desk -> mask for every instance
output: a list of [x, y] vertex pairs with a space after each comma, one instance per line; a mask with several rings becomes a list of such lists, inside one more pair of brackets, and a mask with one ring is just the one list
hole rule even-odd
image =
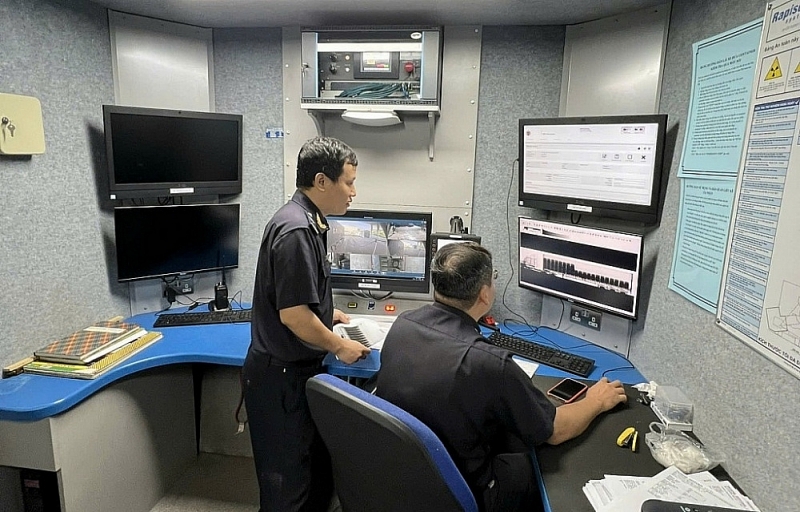
[[[163, 328], [164, 337], [94, 380], [81, 380], [25, 374], [0, 381], [0, 465], [57, 472], [63, 512], [148, 512], [197, 456], [194, 362], [237, 367], [243, 364], [250, 338], [250, 323]], [[151, 331], [155, 313], [132, 316], [130, 320]]]
[[[617, 407], [595, 419], [589, 429], [580, 436], [557, 446], [543, 445], [536, 448], [534, 458], [538, 463], [533, 465], [538, 475], [546, 511], [594, 512], [582, 490], [583, 485], [591, 479], [601, 479], [607, 474], [638, 476], [653, 476], [665, 468], [654, 460], [644, 442], [644, 434], [649, 431], [649, 424], [658, 419], [649, 407], [637, 402], [638, 392], [626, 384], [625, 388], [629, 403]], [[617, 436], [627, 427], [635, 427], [639, 432], [639, 449], [636, 453], [616, 445]], [[533, 384], [544, 393], [557, 382], [560, 378], [534, 375]]]

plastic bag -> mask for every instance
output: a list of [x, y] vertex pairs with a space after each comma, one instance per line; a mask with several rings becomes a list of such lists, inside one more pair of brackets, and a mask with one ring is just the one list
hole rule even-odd
[[650, 424], [650, 432], [645, 435], [645, 442], [655, 460], [666, 467], [674, 465], [684, 473], [689, 474], [710, 470], [725, 460], [723, 455], [707, 448], [681, 431], [667, 428], [662, 423], [654, 422]]

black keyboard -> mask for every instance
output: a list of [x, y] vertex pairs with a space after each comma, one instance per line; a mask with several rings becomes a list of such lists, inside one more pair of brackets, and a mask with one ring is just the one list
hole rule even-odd
[[158, 316], [153, 326], [154, 328], [180, 326], [209, 324], [226, 323], [250, 322], [252, 309], [236, 309], [232, 310], [196, 312], [172, 313], [164, 313]]
[[549, 365], [558, 369], [584, 377], [588, 377], [595, 364], [595, 360], [572, 354], [557, 349], [553, 347], [533, 342], [514, 336], [495, 331], [488, 338], [489, 343], [536, 362]]

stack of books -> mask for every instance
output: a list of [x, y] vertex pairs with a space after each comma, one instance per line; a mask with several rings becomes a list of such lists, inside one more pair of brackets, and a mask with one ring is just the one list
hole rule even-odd
[[133, 355], [161, 338], [161, 332], [148, 332], [139, 325], [118, 320], [108, 320], [96, 323], [53, 342], [34, 352], [34, 360], [23, 365], [23, 371], [29, 373], [85, 379], [93, 379], [117, 364]]

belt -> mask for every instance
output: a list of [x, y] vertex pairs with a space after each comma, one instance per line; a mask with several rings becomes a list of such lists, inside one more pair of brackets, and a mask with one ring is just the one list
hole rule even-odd
[[283, 361], [271, 355], [265, 355], [264, 362], [267, 366], [274, 366], [286, 368], [311, 369], [321, 368], [324, 357], [316, 358], [311, 360], [293, 361]]

